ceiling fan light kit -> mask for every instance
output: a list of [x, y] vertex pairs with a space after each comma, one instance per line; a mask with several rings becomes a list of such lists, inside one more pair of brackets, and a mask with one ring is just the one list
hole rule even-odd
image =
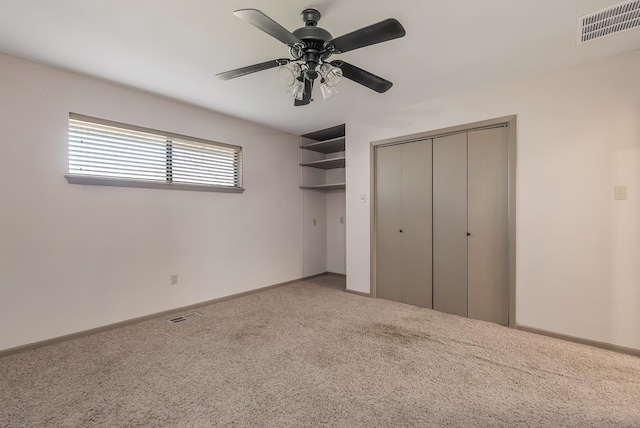
[[335, 39], [328, 31], [317, 26], [321, 13], [312, 8], [303, 10], [301, 17], [305, 26], [290, 32], [257, 9], [243, 9], [235, 11], [234, 15], [279, 40], [289, 47], [291, 59], [285, 58], [277, 59], [217, 74], [218, 79], [227, 80], [264, 70], [279, 67], [279, 77], [282, 83], [289, 87], [287, 93], [293, 97], [295, 106], [307, 105], [313, 101], [312, 94], [315, 80], [320, 78], [320, 88], [324, 101], [339, 93], [335, 87], [343, 76], [379, 93], [385, 92], [393, 86], [391, 82], [364, 70], [340, 60], [328, 61], [330, 56], [402, 37], [407, 33], [397, 20], [390, 18], [339, 37]]

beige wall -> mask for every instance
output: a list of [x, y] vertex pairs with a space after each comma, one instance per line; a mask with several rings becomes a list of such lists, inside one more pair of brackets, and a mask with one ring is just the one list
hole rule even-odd
[[[516, 323], [578, 337], [640, 349], [640, 174], [640, 50], [574, 68], [539, 77], [521, 80], [422, 104], [378, 118], [347, 124], [347, 246], [348, 289], [369, 293], [370, 277], [370, 142], [515, 114], [517, 118], [517, 283]], [[628, 201], [613, 201], [614, 184], [627, 184]], [[359, 194], [367, 194], [367, 204], [359, 203]]]
[[[2, 179], [0, 183], [0, 312], [6, 321], [0, 324], [0, 350], [5, 349], [294, 279], [302, 277], [302, 219], [299, 183], [299, 137], [92, 78], [74, 74], [5, 55], [0, 55], [0, 114]], [[71, 185], [66, 182], [67, 162], [67, 113], [72, 112], [242, 146], [244, 150], [244, 195], [231, 194]], [[179, 274], [179, 285], [169, 286], [170, 274]]]

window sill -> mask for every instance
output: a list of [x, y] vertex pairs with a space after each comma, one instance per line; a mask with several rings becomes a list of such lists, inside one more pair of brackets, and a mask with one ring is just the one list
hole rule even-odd
[[191, 191], [231, 193], [243, 193], [245, 189], [237, 187], [216, 186], [210, 185], [187, 184], [181, 183], [168, 183], [148, 181], [120, 179], [103, 177], [96, 177], [72, 175], [64, 175], [69, 184], [124, 187], [146, 188]]

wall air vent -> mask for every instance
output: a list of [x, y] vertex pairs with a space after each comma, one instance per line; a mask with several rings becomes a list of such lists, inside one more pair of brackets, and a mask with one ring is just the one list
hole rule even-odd
[[175, 323], [179, 323], [185, 321], [190, 318], [203, 316], [202, 315], [202, 314], [198, 312], [192, 312], [186, 314], [169, 319], [168, 321], [175, 324]]
[[640, 27], [640, 0], [629, 0], [594, 13], [579, 17], [577, 21], [577, 45], [616, 33]]

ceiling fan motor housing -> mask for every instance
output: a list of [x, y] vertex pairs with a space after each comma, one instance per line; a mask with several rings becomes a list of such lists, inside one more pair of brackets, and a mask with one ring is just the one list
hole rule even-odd
[[327, 31], [316, 26], [321, 16], [320, 12], [318, 10], [309, 8], [304, 10], [301, 14], [301, 18], [305, 24], [305, 26], [294, 31], [293, 35], [304, 41], [309, 48], [314, 49], [321, 50], [325, 42], [333, 39], [332, 35]]
[[318, 10], [309, 8], [302, 11], [301, 16], [305, 26], [293, 31], [293, 35], [304, 42], [305, 46], [301, 50], [301, 57], [309, 67], [310, 72], [306, 77], [311, 80], [317, 78], [317, 73], [313, 72], [321, 58], [321, 53], [324, 51], [325, 43], [333, 39], [333, 37], [328, 31], [317, 26], [317, 24], [321, 16]]
[[293, 31], [293, 35], [308, 44], [308, 43], [319, 42], [321, 47], [325, 42], [333, 39], [332, 35], [324, 29], [316, 26], [307, 26], [299, 28]]
[[332, 35], [327, 31], [319, 27], [315, 26], [305, 26], [293, 31], [293, 35], [306, 42], [308, 41], [312, 42], [316, 41], [321, 42], [321, 46], [325, 42], [333, 39]]

